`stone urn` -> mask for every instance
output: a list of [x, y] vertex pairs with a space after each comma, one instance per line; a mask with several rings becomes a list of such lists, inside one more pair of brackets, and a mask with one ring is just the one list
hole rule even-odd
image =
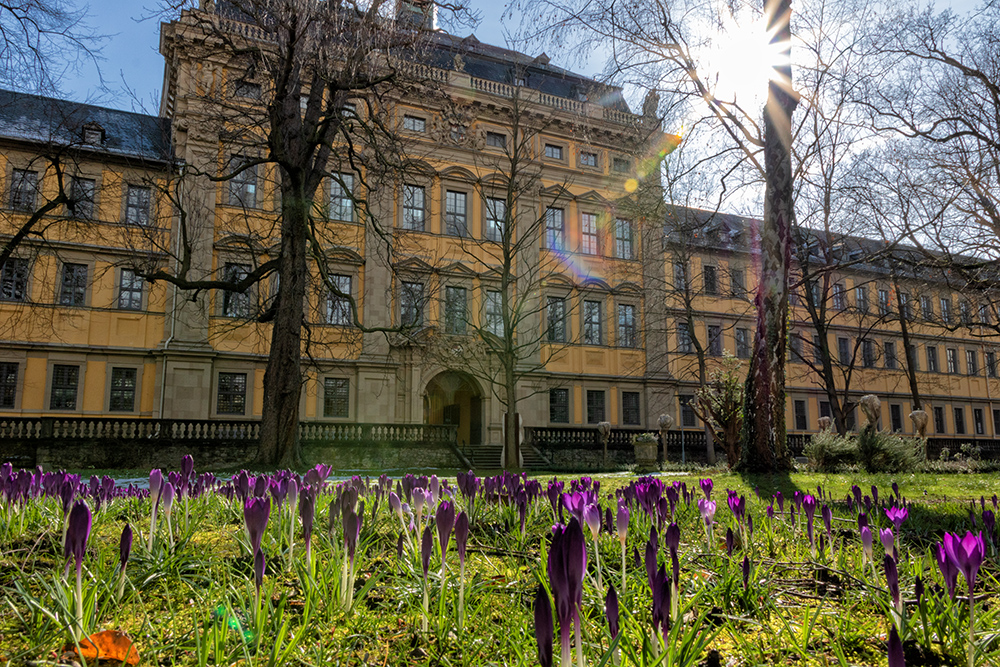
[[652, 433], [646, 432], [633, 436], [633, 444], [636, 467], [637, 472], [649, 472], [655, 470], [657, 466], [657, 456], [658, 444], [656, 436]]

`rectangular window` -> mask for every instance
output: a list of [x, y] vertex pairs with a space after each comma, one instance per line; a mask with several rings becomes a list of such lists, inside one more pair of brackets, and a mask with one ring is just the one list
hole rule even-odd
[[485, 295], [484, 312], [484, 328], [487, 332], [499, 337], [504, 335], [504, 326], [502, 310], [502, 296], [500, 291], [487, 291]]
[[694, 352], [690, 329], [687, 322], [683, 321], [678, 321], [677, 328], [678, 352], [682, 354], [690, 354]]
[[953, 348], [946, 348], [947, 371], [950, 375], [959, 373], [957, 349]]
[[424, 231], [425, 227], [425, 189], [421, 186], [406, 184], [403, 188], [403, 218], [402, 223], [403, 229], [413, 231]]
[[454, 236], [466, 236], [468, 232], [467, 217], [467, 193], [452, 191], [446, 191], [445, 222], [445, 233]]
[[587, 390], [586, 395], [587, 407], [587, 423], [593, 424], [605, 421], [605, 392], [602, 390]]
[[150, 214], [151, 192], [149, 187], [133, 185], [127, 185], [126, 201], [125, 222], [129, 224], [144, 226], [150, 223]]
[[[250, 316], [251, 311], [250, 292], [246, 290], [241, 291], [223, 290], [223, 315], [227, 317], [245, 318]], [[234, 263], [225, 263], [223, 274], [223, 280], [232, 283], [238, 283], [246, 278], [251, 270], [249, 265]]]
[[839, 363], [843, 365], [849, 365], [851, 362], [851, 355], [849, 339], [845, 337], [837, 337]]
[[78, 219], [93, 219], [96, 189], [96, 180], [79, 177], [72, 177], [70, 184], [70, 190], [69, 195], [70, 201], [67, 206], [71, 216]]
[[867, 340], [862, 340], [862, 362], [864, 368], [871, 368], [875, 366], [875, 353], [873, 341]]
[[687, 276], [687, 268], [685, 262], [673, 262], [673, 289], [680, 292], [686, 290]]
[[995, 438], [1000, 432], [1000, 409], [993, 409], [992, 413], [993, 417], [993, 434]]
[[615, 173], [628, 173], [630, 170], [630, 161], [624, 158], [615, 157], [612, 161], [612, 168]]
[[111, 383], [109, 402], [109, 411], [116, 412], [134, 412], [137, 377], [137, 370], [133, 368], [112, 368]]
[[697, 425], [695, 412], [693, 406], [695, 398], [693, 395], [679, 395], [679, 399], [681, 410], [681, 425], [684, 427], [694, 427]]
[[731, 296], [738, 298], [743, 298], [746, 294], [745, 272], [740, 269], [731, 269], [730, 273], [731, 291]]
[[218, 379], [217, 407], [216, 412], [219, 414], [244, 415], [246, 407], [247, 373], [219, 373]]
[[580, 165], [588, 167], [597, 167], [598, 163], [598, 157], [596, 153], [591, 152], [581, 151], [580, 156]]
[[131, 310], [138, 311], [142, 309], [143, 281], [141, 277], [137, 276], [135, 271], [131, 269], [122, 269], [120, 275], [120, 280], [117, 307], [122, 310]]
[[11, 362], [0, 362], [0, 409], [14, 409], [16, 404], [18, 369], [18, 364]]
[[953, 412], [955, 428], [955, 433], [958, 435], [964, 435], [966, 431], [965, 427], [964, 412], [964, 407], [954, 407]]
[[569, 423], [569, 390], [565, 388], [557, 388], [549, 390], [549, 399], [550, 423]]
[[351, 326], [353, 322], [351, 307], [352, 285], [352, 276], [336, 274], [330, 276], [330, 280], [339, 295], [332, 290], [327, 293], [326, 314], [326, 320], [327, 324], [343, 326]]
[[880, 316], [887, 316], [891, 313], [889, 291], [885, 289], [878, 289], [878, 308]]
[[426, 132], [426, 120], [423, 118], [410, 115], [404, 115], [403, 124], [403, 129], [409, 131], [421, 133]]
[[707, 325], [708, 347], [708, 352], [709, 356], [722, 356], [723, 347], [722, 334], [722, 330], [721, 326], [715, 325]]
[[406, 326], [420, 327], [423, 323], [423, 308], [424, 304], [423, 289], [423, 284], [414, 282], [402, 282], [400, 298], [401, 308], [401, 325]]
[[967, 325], [971, 323], [971, 307], [969, 302], [965, 300], [960, 302], [960, 320], [963, 325]]
[[31, 170], [13, 169], [10, 187], [10, 206], [14, 211], [30, 213], [34, 210], [38, 188], [38, 173]]
[[486, 198], [486, 212], [485, 236], [487, 240], [498, 242], [502, 242], [505, 228], [507, 213], [507, 203], [505, 199], [495, 198]]
[[750, 358], [750, 348], [751, 344], [750, 339], [750, 330], [746, 328], [738, 328], [735, 333], [736, 345], [736, 354], [737, 358], [746, 359]]
[[330, 179], [330, 219], [349, 222], [354, 221], [354, 203], [353, 199], [354, 185], [354, 175], [347, 173], [340, 173], [337, 178]]
[[550, 159], [561, 160], [563, 159], [563, 147], [551, 144], [545, 144], [544, 153], [545, 157]]
[[824, 297], [821, 286], [818, 282], [809, 282], [809, 292], [813, 304], [818, 308], [824, 301]]
[[50, 410], [77, 410], [77, 396], [79, 380], [79, 365], [53, 365], [52, 370], [52, 378], [50, 400]]
[[855, 294], [856, 306], [859, 311], [863, 313], [867, 313], [869, 309], [867, 286], [863, 285], [855, 286]]
[[937, 347], [928, 345], [926, 348], [927, 364], [927, 368], [928, 372], [939, 372], [938, 353]]
[[550, 208], [546, 209], [546, 248], [553, 250], [563, 250], [565, 247], [565, 237], [564, 210], [560, 208]]
[[7, 301], [27, 301], [28, 260], [24, 258], [9, 257], [0, 268], [0, 300]]
[[890, 419], [892, 432], [902, 432], [903, 428], [902, 417], [902, 410], [900, 405], [896, 404], [890, 404]]
[[229, 205], [240, 206], [247, 208], [256, 208], [257, 200], [257, 164], [252, 164], [250, 159], [245, 157], [233, 157], [231, 164], [233, 174], [229, 181]]
[[934, 407], [933, 410], [935, 434], [941, 435], [946, 433], [944, 412], [944, 408], [940, 407]]
[[617, 345], [620, 347], [633, 348], [637, 346], [637, 330], [635, 316], [635, 306], [630, 304], [618, 304], [617, 309]]
[[987, 377], [996, 378], [998, 374], [997, 371], [997, 357], [995, 352], [986, 352], [985, 356]]
[[348, 379], [344, 378], [324, 378], [323, 412], [323, 416], [329, 418], [345, 418], [349, 417], [350, 411], [350, 383]]
[[506, 135], [501, 133], [487, 131], [486, 136], [486, 145], [492, 147], [500, 148], [502, 149], [506, 148]]
[[984, 411], [980, 408], [973, 408], [974, 430], [976, 435], [984, 435], [985, 433]]
[[820, 401], [819, 405], [820, 417], [825, 417], [832, 418], [832, 411], [831, 406], [829, 401]]
[[939, 303], [940, 307], [942, 321], [946, 323], [951, 323], [951, 300], [948, 298], [941, 298]]
[[934, 320], [935, 313], [934, 315], [933, 300], [928, 296], [924, 295], [920, 297], [921, 307], [921, 312], [924, 320], [929, 322]]
[[802, 340], [799, 334], [795, 332], [790, 332], [788, 340], [788, 353], [789, 361], [793, 363], [801, 362], [804, 360], [802, 354]]
[[585, 254], [595, 255], [599, 254], [598, 215], [591, 213], [581, 213], [581, 252]]
[[566, 340], [566, 314], [565, 299], [560, 297], [550, 297], [547, 298], [547, 341], [553, 343], [564, 343]]
[[847, 302], [846, 291], [844, 285], [840, 283], [836, 283], [832, 286], [833, 308], [840, 311], [846, 310], [847, 306]]
[[897, 362], [896, 345], [894, 342], [885, 341], [884, 344], [885, 369], [896, 369], [898, 365]]
[[715, 266], [705, 265], [703, 268], [703, 284], [705, 293], [711, 295], [718, 295], [718, 280], [717, 269]]
[[238, 97], [255, 100], [260, 100], [262, 97], [262, 88], [260, 84], [241, 79], [235, 82], [233, 89], [233, 94]]
[[640, 400], [640, 393], [623, 391], [621, 394], [622, 400], [622, 421], [623, 425], [641, 425]]
[[450, 286], [446, 286], [445, 291], [445, 333], [455, 335], [463, 335], [466, 331], [467, 314], [466, 310], [467, 306], [467, 293], [465, 288]]
[[623, 259], [634, 259], [634, 232], [632, 223], [629, 219], [616, 219], [615, 230], [615, 257]]
[[64, 263], [63, 268], [59, 301], [60, 305], [80, 307], [86, 305], [86, 292], [88, 268], [85, 264]]
[[912, 320], [912, 316], [910, 304], [910, 295], [903, 292], [898, 293], [900, 316], [909, 321]]
[[980, 324], [985, 325], [989, 325], [990, 321], [989, 304], [981, 304], [978, 308], [978, 319]]
[[808, 420], [806, 408], [806, 400], [794, 400], [794, 409], [795, 429], [801, 431], [808, 430]]
[[602, 303], [598, 301], [584, 301], [583, 326], [583, 344], [590, 345], [602, 345]]
[[967, 374], [971, 376], [975, 376], [979, 374], [978, 357], [977, 351], [969, 349], [967, 349], [966, 352]]

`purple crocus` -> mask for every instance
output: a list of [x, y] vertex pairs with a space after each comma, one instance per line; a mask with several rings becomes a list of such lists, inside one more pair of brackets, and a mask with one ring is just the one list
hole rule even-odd
[[973, 534], [970, 530], [963, 539], [956, 534], [946, 533], [943, 542], [945, 553], [959, 572], [965, 577], [971, 597], [978, 571], [985, 558], [985, 545], [982, 533]]
[[68, 573], [70, 558], [75, 560], [76, 581], [75, 586], [76, 618], [76, 636], [83, 636], [82, 564], [86, 551], [86, 545], [92, 528], [92, 516], [89, 508], [85, 501], [78, 499], [70, 511], [65, 544], [65, 553], [67, 561], [66, 569]]
[[580, 620], [580, 611], [582, 603], [582, 586], [586, 565], [586, 554], [585, 539], [580, 525], [574, 516], [568, 526], [557, 525], [553, 529], [553, 539], [550, 548], [547, 567], [550, 584], [555, 600], [555, 609], [559, 622], [562, 653], [561, 657], [563, 665], [570, 665], [570, 626], [575, 625], [578, 652], [582, 650]]
[[891, 556], [894, 554], [894, 546], [895, 538], [892, 529], [888, 528], [883, 529], [879, 529], [879, 536], [885, 552]]
[[133, 532], [129, 524], [126, 523], [123, 529], [120, 539], [120, 570], [124, 573], [129, 558], [133, 541]]
[[[469, 520], [466, 512], [460, 512], [456, 519], [454, 528], [456, 547], [459, 559], [459, 600], [458, 611], [459, 629], [462, 628], [464, 617], [464, 584], [465, 568], [467, 544], [469, 535]], [[551, 661], [551, 647], [549, 648], [550, 659]], [[551, 609], [549, 615], [551, 625]], [[551, 629], [550, 631], [550, 645], [551, 643]]]
[[747, 590], [749, 585], [749, 581], [751, 565], [750, 562], [749, 557], [745, 555], [742, 564], [742, 573], [744, 589]]
[[548, 593], [541, 584], [537, 589], [534, 604], [535, 636], [538, 649], [538, 657], [541, 667], [551, 667], [553, 662], [553, 642], [554, 628], [551, 604]]
[[894, 625], [890, 629], [888, 644], [888, 667], [905, 667], [905, 661], [902, 643]]
[[256, 554], [260, 549], [263, 535], [266, 530], [270, 514], [271, 505], [270, 498], [248, 497], [244, 504], [244, 517], [252, 553]]
[[885, 554], [883, 560], [883, 564], [887, 585], [895, 607], [898, 613], [902, 614], [902, 605], [900, 596], [898, 568], [895, 561], [890, 554]]
[[455, 521], [455, 509], [453, 503], [446, 501], [442, 501], [438, 506], [436, 511], [435, 522], [437, 529], [442, 559], [442, 573], [444, 572], [447, 548]]
[[712, 479], [708, 478], [709, 479], [700, 479], [699, 481], [700, 487], [705, 496], [705, 500], [711, 500], [711, 493], [713, 489], [714, 484]]
[[908, 510], [903, 507], [897, 507], [893, 506], [885, 510], [886, 517], [891, 521], [897, 532], [899, 532], [902, 524], [908, 517]]
[[727, 551], [727, 555], [731, 558], [735, 542], [735, 537], [733, 532], [731, 528], [727, 528], [725, 539]]
[[306, 484], [300, 490], [298, 494], [298, 506], [299, 514], [302, 526], [302, 533], [306, 551], [306, 560], [307, 568], [311, 564], [311, 539], [314, 525], [316, 493], [313, 486]]
[[816, 498], [809, 493], [802, 498], [802, 507], [807, 519], [807, 535], [811, 547], [815, 547], [813, 526], [816, 507]]
[[860, 528], [860, 535], [862, 543], [865, 562], [871, 562], [873, 559], [873, 536], [870, 529], [866, 524]]
[[611, 638], [613, 640], [619, 635], [619, 620], [620, 614], [618, 597], [615, 589], [613, 585], [609, 585], [608, 591], [606, 595], [605, 604], [605, 611]]
[[258, 606], [260, 602], [260, 590], [263, 582], [263, 578], [265, 570], [265, 558], [262, 550], [256, 550], [254, 557], [254, 575], [257, 599]]
[[933, 551], [935, 558], [943, 577], [951, 599], [954, 600], [956, 591], [957, 579], [959, 570], [949, 557], [943, 544], [938, 544]]

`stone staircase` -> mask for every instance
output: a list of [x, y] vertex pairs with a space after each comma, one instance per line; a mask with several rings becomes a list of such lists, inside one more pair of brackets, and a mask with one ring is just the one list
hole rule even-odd
[[[502, 470], [502, 445], [480, 445], [469, 449], [463, 452], [470, 460], [475, 470]], [[538, 470], [551, 469], [551, 464], [543, 455], [530, 445], [522, 445], [521, 452], [524, 468], [530, 470]]]

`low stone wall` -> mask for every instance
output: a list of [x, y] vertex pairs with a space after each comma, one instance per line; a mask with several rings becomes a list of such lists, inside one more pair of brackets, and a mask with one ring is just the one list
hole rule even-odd
[[430, 443], [392, 444], [346, 444], [340, 443], [329, 445], [318, 443], [308, 443], [303, 446], [302, 456], [305, 463], [310, 466], [319, 463], [329, 464], [338, 472], [359, 470], [370, 471], [401, 471], [405, 472], [435, 469], [456, 469], [462, 467], [459, 458], [453, 449], [445, 445]]

